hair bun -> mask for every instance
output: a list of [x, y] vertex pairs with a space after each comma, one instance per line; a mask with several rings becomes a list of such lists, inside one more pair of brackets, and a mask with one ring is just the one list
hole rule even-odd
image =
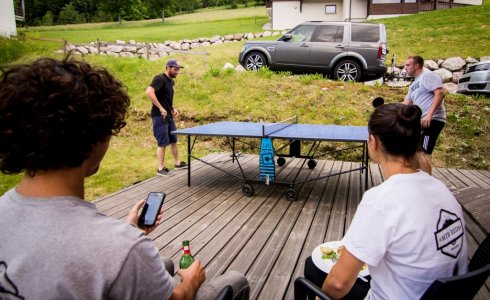
[[415, 123], [420, 123], [420, 119], [422, 113], [419, 107], [415, 105], [403, 105], [399, 111], [398, 112], [398, 118], [397, 118], [399, 123], [404, 126], [410, 126]]

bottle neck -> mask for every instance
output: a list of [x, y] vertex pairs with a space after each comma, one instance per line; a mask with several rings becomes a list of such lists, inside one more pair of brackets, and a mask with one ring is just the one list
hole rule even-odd
[[182, 254], [185, 255], [190, 255], [190, 247], [188, 245], [184, 245], [182, 248]]

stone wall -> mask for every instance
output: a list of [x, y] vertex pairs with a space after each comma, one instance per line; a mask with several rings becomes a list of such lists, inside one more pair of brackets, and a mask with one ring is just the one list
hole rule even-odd
[[98, 41], [87, 44], [75, 45], [77, 44], [66, 43], [64, 49], [56, 51], [58, 53], [64, 53], [64, 51], [73, 51], [73, 53], [87, 55], [92, 54], [107, 55], [123, 57], [139, 57], [151, 60], [155, 60], [175, 52], [183, 52], [199, 48], [226, 43], [238, 42], [263, 37], [274, 36], [283, 34], [286, 32], [274, 31], [267, 31], [260, 33], [239, 33], [232, 35], [227, 35], [223, 36], [217, 35], [209, 38], [205, 37], [191, 40], [187, 39], [176, 41], [166, 41], [162, 43], [140, 43], [132, 40], [127, 43], [125, 41], [119, 40], [114, 43]]

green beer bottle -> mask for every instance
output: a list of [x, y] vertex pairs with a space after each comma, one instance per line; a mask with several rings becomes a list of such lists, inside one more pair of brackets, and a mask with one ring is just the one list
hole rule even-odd
[[186, 240], [182, 242], [182, 256], [179, 263], [180, 269], [185, 269], [189, 267], [194, 261], [194, 257], [190, 254], [189, 240]]

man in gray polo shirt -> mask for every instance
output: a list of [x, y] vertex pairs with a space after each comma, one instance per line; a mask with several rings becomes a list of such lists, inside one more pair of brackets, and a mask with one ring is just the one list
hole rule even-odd
[[444, 105], [445, 92], [442, 86], [442, 81], [439, 75], [423, 68], [424, 64], [424, 59], [419, 56], [410, 56], [406, 61], [405, 68], [409, 76], [414, 76], [415, 79], [409, 88], [409, 91], [404, 100], [404, 104], [414, 104], [420, 107], [422, 111], [422, 116], [421, 123], [423, 129], [422, 134], [422, 149], [428, 154], [432, 154], [436, 141], [446, 122], [446, 113]]

